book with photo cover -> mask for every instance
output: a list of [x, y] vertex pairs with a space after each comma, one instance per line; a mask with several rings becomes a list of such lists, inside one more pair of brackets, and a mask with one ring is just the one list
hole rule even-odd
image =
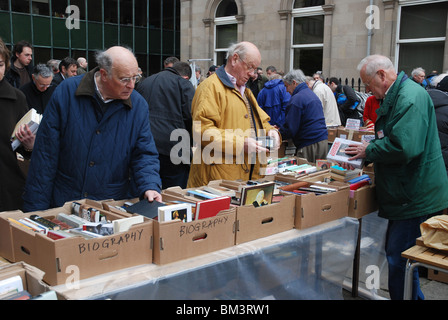
[[158, 215], [158, 208], [161, 207], [165, 206], [165, 204], [160, 202], [156, 201], [149, 202], [146, 198], [132, 205], [125, 208], [127, 212], [139, 214], [151, 219], [157, 219]]
[[184, 203], [182, 204], [166, 205], [158, 208], [158, 222], [164, 222], [176, 220], [179, 220], [183, 222], [192, 222], [192, 205], [188, 203]]
[[240, 206], [248, 205], [252, 205], [256, 207], [267, 205], [272, 203], [272, 199], [274, 192], [275, 186], [275, 182], [270, 182], [266, 183], [262, 183], [253, 185], [248, 185], [243, 187], [241, 193], [241, 201]]
[[347, 160], [353, 156], [345, 153], [345, 149], [351, 145], [361, 145], [363, 143], [350, 140], [348, 140], [337, 137], [333, 143], [328, 153], [327, 158], [336, 162], [341, 163], [346, 163], [351, 165], [355, 168], [362, 168], [364, 161], [364, 159]]
[[220, 211], [229, 209], [230, 207], [231, 198], [227, 196], [217, 198], [200, 201], [196, 204], [196, 211], [195, 220], [197, 220], [212, 217], [217, 215]]

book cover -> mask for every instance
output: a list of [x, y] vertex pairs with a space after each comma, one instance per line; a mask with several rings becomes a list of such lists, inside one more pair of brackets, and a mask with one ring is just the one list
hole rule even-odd
[[340, 163], [346, 163], [351, 165], [355, 168], [362, 168], [364, 159], [347, 160], [353, 156], [345, 153], [345, 149], [350, 145], [359, 145], [363, 143], [350, 140], [343, 139], [337, 137], [331, 147], [326, 158]]
[[212, 217], [217, 215], [220, 211], [229, 209], [230, 207], [231, 198], [226, 196], [225, 197], [221, 197], [213, 199], [199, 201], [196, 206], [196, 211], [195, 220], [197, 220]]
[[29, 128], [32, 133], [36, 134], [37, 131], [42, 118], [42, 115], [38, 114], [36, 110], [32, 107], [19, 121], [16, 125], [13, 132], [11, 134], [11, 145], [14, 152], [21, 144], [21, 142], [17, 139], [15, 135], [21, 126], [28, 124]]
[[203, 200], [206, 199], [213, 199], [221, 196], [202, 190], [196, 189], [197, 190], [188, 190], [187, 193], [190, 196], [196, 197]]
[[253, 205], [256, 207], [267, 205], [272, 203], [272, 199], [274, 192], [275, 182], [264, 183], [260, 184], [244, 186], [241, 193], [241, 206], [248, 205]]
[[161, 207], [165, 206], [165, 204], [160, 202], [156, 201], [149, 202], [146, 198], [132, 205], [125, 208], [127, 212], [132, 213], [140, 214], [141, 215], [151, 219], [156, 219], [158, 216], [158, 208]]
[[191, 204], [185, 203], [183, 204], [178, 204], [163, 206], [158, 208], [158, 221], [161, 222], [171, 221], [175, 220], [179, 220], [183, 222], [192, 222], [192, 208]]
[[18, 275], [0, 281], [0, 299], [3, 297], [10, 296], [11, 294], [20, 292], [24, 290], [23, 285], [22, 278]]
[[115, 220], [111, 223], [113, 223], [113, 232], [115, 233], [128, 231], [133, 225], [144, 222], [144, 218], [141, 214], [137, 216]]
[[212, 193], [216, 195], [223, 196], [228, 196], [230, 197], [235, 196], [235, 190], [230, 189], [222, 186], [204, 186], [203, 190]]

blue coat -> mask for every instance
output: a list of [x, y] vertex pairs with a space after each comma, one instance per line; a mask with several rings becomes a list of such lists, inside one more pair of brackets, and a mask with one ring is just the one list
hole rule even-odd
[[286, 120], [284, 126], [279, 129], [283, 139], [292, 139], [297, 149], [300, 149], [318, 142], [328, 139], [328, 133], [324, 116], [322, 104], [316, 94], [310, 89], [308, 87], [306, 83], [300, 83], [295, 89], [293, 93], [289, 104], [286, 110]]
[[291, 99], [291, 95], [287, 92], [282, 79], [275, 79], [267, 82], [262, 90], [258, 93], [257, 101], [259, 105], [271, 118], [269, 122], [272, 125], [276, 125], [280, 127], [284, 124], [285, 120], [285, 113], [286, 107]]
[[143, 195], [146, 190], [160, 191], [159, 163], [157, 150], [150, 129], [148, 104], [135, 90], [127, 100], [115, 100], [109, 103], [104, 113], [101, 112], [101, 101], [96, 93], [94, 81], [93, 81], [96, 69], [83, 75], [66, 79], [56, 89], [46, 109], [36, 138], [24, 195], [24, 211], [33, 211], [62, 206], [65, 202], [87, 198], [96, 200], [113, 199], [119, 200]]

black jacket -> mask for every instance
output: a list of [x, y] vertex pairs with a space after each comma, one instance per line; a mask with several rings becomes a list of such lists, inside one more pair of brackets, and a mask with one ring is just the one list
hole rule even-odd
[[428, 92], [432, 99], [434, 104], [437, 123], [442, 152], [448, 175], [448, 92], [443, 91], [435, 89], [429, 89]]
[[[20, 88], [23, 84], [21, 82], [20, 76], [18, 72], [16, 66], [15, 68], [14, 63], [17, 59], [17, 57], [12, 57], [11, 60], [11, 65], [9, 69], [5, 75], [6, 80], [14, 87], [16, 88]], [[33, 65], [30, 63], [29, 65], [25, 67], [29, 75], [30, 80], [32, 79]]]
[[29, 109], [34, 108], [39, 114], [43, 114], [46, 106], [48, 103], [56, 87], [52, 85], [46, 91], [42, 92], [38, 90], [34, 82], [32, 81], [24, 85], [19, 89], [25, 94]]
[[151, 130], [159, 153], [163, 155], [170, 155], [171, 149], [181, 141], [170, 141], [170, 136], [173, 130], [178, 129], [185, 129], [189, 134], [191, 147], [192, 133], [192, 124], [191, 105], [195, 91], [191, 82], [181, 77], [175, 69], [171, 68], [167, 68], [162, 71], [147, 78], [139, 84], [137, 90], [145, 99], [148, 103], [149, 107]]

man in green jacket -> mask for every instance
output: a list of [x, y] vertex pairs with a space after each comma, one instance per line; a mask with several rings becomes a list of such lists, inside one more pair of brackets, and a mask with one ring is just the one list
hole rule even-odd
[[[379, 209], [379, 216], [389, 220], [386, 236], [386, 254], [389, 266], [389, 291], [391, 299], [403, 299], [404, 280], [406, 261], [400, 254], [415, 244], [415, 240], [420, 236], [420, 224], [433, 215], [441, 214], [442, 210], [448, 207], [448, 183], [439, 141], [433, 103], [427, 92], [410, 79], [402, 72], [398, 74], [389, 58], [377, 54], [363, 59], [358, 67], [367, 92], [371, 91], [376, 98], [381, 101], [381, 107], [377, 110], [378, 118], [375, 125], [375, 140], [360, 146], [352, 146], [345, 151], [353, 156], [352, 159], [363, 158], [374, 163], [377, 198]], [[414, 272], [413, 299], [424, 299], [419, 286], [418, 271]]]

